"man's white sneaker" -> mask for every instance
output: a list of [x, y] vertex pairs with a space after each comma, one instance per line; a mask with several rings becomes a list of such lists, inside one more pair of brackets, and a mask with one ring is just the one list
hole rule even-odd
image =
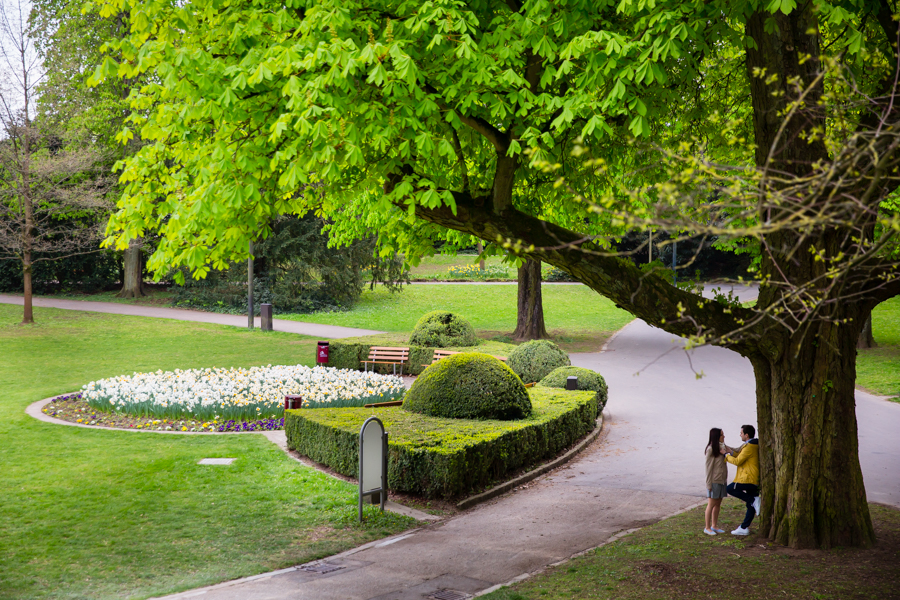
[[748, 528], [738, 527], [738, 528], [732, 531], [731, 533], [732, 535], [745, 536], [749, 534], [749, 530]]
[[761, 500], [760, 496], [756, 496], [758, 497], [755, 497], [753, 503], [753, 507], [756, 513], [759, 514], [761, 506]]
[[713, 536], [717, 535], [716, 532], [710, 529], [704, 528], [704, 533], [708, 535]]

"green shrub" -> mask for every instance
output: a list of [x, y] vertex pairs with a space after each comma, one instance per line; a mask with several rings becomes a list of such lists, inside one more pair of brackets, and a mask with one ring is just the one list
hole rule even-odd
[[479, 341], [471, 324], [455, 314], [445, 311], [438, 310], [427, 313], [419, 319], [410, 338], [409, 343], [413, 345], [441, 348], [445, 348], [453, 346], [462, 347], [476, 346]]
[[449, 356], [430, 366], [419, 375], [405, 397], [403, 409], [436, 417], [471, 419], [490, 419], [505, 420], [520, 419], [530, 414], [532, 409], [526, 387], [510, 368], [494, 357], [476, 352], [471, 352]]
[[578, 377], [578, 390], [589, 390], [597, 393], [598, 410], [602, 412], [608, 397], [608, 389], [604, 378], [597, 372], [584, 368], [572, 366], [564, 366], [554, 370], [541, 380], [538, 385], [544, 387], [565, 389], [569, 375]]
[[517, 347], [508, 357], [507, 363], [510, 367], [525, 383], [538, 382], [555, 369], [562, 366], [567, 366], [571, 364], [568, 355], [555, 344], [548, 340], [532, 340]]
[[358, 440], [360, 428], [365, 420], [374, 414], [382, 420], [389, 435], [389, 488], [394, 491], [432, 497], [450, 498], [480, 490], [506, 479], [514, 473], [556, 456], [594, 428], [598, 412], [595, 393], [567, 391], [537, 386], [528, 390], [533, 411], [526, 419], [512, 421], [471, 420], [438, 418], [410, 412], [398, 407], [374, 409], [348, 408], [286, 411], [285, 426], [288, 447], [349, 477], [358, 477]]

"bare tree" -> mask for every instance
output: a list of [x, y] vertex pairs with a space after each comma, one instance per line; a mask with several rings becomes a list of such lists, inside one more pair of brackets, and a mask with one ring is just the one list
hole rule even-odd
[[35, 263], [99, 250], [101, 217], [110, 209], [104, 199], [112, 180], [97, 170], [101, 157], [88, 147], [75, 143], [70, 137], [44, 128], [34, 120], [36, 96], [34, 92], [40, 80], [40, 63], [27, 29], [27, 5], [22, 0], [0, 1], [0, 57], [3, 67], [0, 76], [0, 204], [0, 258], [17, 260], [22, 264], [24, 300], [23, 323], [33, 323], [32, 296], [32, 271]]

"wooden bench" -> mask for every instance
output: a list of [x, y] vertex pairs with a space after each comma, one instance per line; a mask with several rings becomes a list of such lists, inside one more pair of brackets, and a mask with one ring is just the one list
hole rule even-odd
[[367, 360], [361, 361], [364, 366], [364, 370], [368, 371], [368, 365], [372, 364], [374, 369], [376, 364], [388, 364], [393, 365], [393, 373], [396, 374], [397, 366], [400, 365], [400, 374], [402, 375], [403, 366], [408, 364], [409, 354], [409, 347], [373, 347], [369, 348], [369, 354]]
[[[452, 351], [448, 350], [436, 349], [434, 351], [432, 364], [433, 364], [449, 356], [462, 353], [461, 351]], [[506, 363], [507, 358], [502, 356], [498, 356], [490, 355]], [[421, 365], [426, 367], [431, 365]]]

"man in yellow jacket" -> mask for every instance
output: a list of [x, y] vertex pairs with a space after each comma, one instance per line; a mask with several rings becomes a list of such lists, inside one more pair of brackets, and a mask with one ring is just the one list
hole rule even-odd
[[730, 454], [726, 455], [726, 461], [737, 466], [737, 471], [733, 482], [727, 486], [728, 494], [746, 502], [747, 510], [744, 520], [740, 526], [731, 532], [734, 535], [748, 535], [749, 527], [759, 508], [759, 451], [758, 440], [755, 436], [755, 428], [751, 425], [742, 425], [740, 437], [744, 444]]

